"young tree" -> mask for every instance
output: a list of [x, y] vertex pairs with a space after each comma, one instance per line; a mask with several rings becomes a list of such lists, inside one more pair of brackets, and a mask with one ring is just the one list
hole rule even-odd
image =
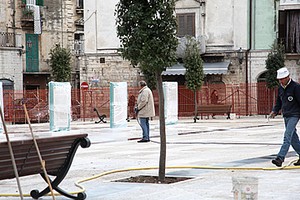
[[120, 0], [116, 8], [116, 16], [117, 34], [122, 45], [120, 50], [123, 57], [131, 62], [132, 65], [137, 66], [143, 71], [152, 72], [155, 74], [159, 99], [160, 143], [159, 177], [159, 181], [164, 182], [165, 176], [166, 148], [165, 118], [164, 109], [164, 100], [161, 73], [168, 67], [172, 66], [176, 61], [176, 50], [177, 46], [176, 29], [177, 27], [175, 15], [175, 0]]
[[283, 67], [284, 67], [284, 53], [285, 55], [284, 45], [280, 43], [274, 43], [272, 47], [272, 50], [268, 55], [266, 62], [266, 66], [267, 72], [266, 76], [267, 86], [269, 88], [273, 88], [277, 87], [279, 83], [278, 82], [276, 78], [277, 70]]
[[147, 83], [147, 85], [151, 90], [155, 90], [156, 88], [156, 82], [157, 84], [155, 73], [152, 71], [147, 69], [143, 69], [145, 70], [142, 70], [142, 72], [144, 76]]
[[49, 54], [50, 56], [50, 63], [52, 74], [54, 81], [61, 82], [69, 82], [71, 77], [71, 53], [69, 49], [63, 48], [58, 44], [51, 49]]
[[272, 50], [268, 55], [266, 62], [266, 67], [267, 71], [266, 76], [267, 87], [270, 88], [273, 94], [273, 95], [269, 96], [271, 97], [270, 100], [272, 107], [274, 103], [274, 99], [276, 98], [275, 88], [278, 87], [279, 83], [277, 80], [277, 70], [283, 67], [284, 67], [284, 59], [285, 49], [283, 44], [281, 43], [277, 43], [275, 42], [272, 47]]
[[200, 44], [195, 38], [191, 37], [187, 37], [187, 41], [186, 46], [185, 53], [183, 61], [184, 62], [184, 66], [186, 69], [185, 77], [187, 85], [187, 89], [188, 88], [194, 92], [194, 97], [195, 113], [194, 122], [196, 122], [197, 116], [197, 92], [201, 87], [203, 83], [204, 76], [203, 67], [203, 61], [200, 54]]

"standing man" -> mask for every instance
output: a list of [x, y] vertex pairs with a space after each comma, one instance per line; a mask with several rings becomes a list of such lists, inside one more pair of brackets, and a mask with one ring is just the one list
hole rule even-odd
[[[291, 79], [288, 69], [284, 67], [277, 70], [277, 78], [280, 82], [280, 86], [278, 90], [278, 96], [276, 102], [276, 104], [270, 113], [270, 117], [273, 118], [277, 115], [280, 110], [281, 110], [284, 120], [285, 125], [285, 129], [283, 143], [279, 152], [276, 158], [272, 160], [272, 163], [278, 167], [281, 167], [286, 155], [288, 151], [291, 144], [293, 148], [297, 153], [300, 157], [300, 143], [296, 127], [300, 117], [300, 85], [296, 82]], [[300, 159], [293, 165], [300, 166]]]
[[141, 88], [138, 96], [136, 108], [137, 116], [140, 122], [140, 125], [142, 129], [143, 135], [142, 139], [138, 141], [139, 143], [144, 142], [148, 142], [150, 141], [150, 137], [149, 135], [150, 131], [149, 122], [149, 118], [155, 116], [155, 112], [153, 96], [152, 91], [147, 86], [146, 82], [144, 81], [140, 81], [139, 83]]

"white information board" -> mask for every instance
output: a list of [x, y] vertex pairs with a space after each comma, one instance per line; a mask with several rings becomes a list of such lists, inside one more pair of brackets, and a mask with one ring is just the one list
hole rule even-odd
[[71, 112], [71, 86], [69, 82], [49, 82], [49, 99], [50, 127], [50, 131], [66, 131], [70, 130]]
[[176, 82], [163, 82], [163, 88], [165, 103], [164, 107], [165, 113], [165, 121], [167, 125], [170, 124], [174, 124], [178, 122], [178, 83]]
[[127, 83], [125, 82], [111, 82], [110, 85], [110, 128], [118, 128], [127, 127], [127, 108], [128, 104], [127, 91]]

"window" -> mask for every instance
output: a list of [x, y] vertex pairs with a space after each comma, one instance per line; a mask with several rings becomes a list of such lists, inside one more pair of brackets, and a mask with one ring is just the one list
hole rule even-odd
[[300, 10], [285, 10], [283, 11], [279, 11], [279, 40], [282, 41], [285, 46], [285, 49], [286, 53], [300, 53]]
[[22, 3], [25, 4], [33, 4], [35, 1], [35, 5], [42, 6], [44, 5], [44, 0], [34, 0], [36, 1], [30, 0], [22, 0]]
[[179, 37], [183, 37], [187, 35], [196, 37], [195, 36], [195, 13], [187, 13], [183, 14], [177, 14], [177, 25], [178, 23], [177, 32], [177, 36]]
[[77, 8], [83, 9], [83, 4], [84, 6], [83, 1], [83, 0], [77, 0]]

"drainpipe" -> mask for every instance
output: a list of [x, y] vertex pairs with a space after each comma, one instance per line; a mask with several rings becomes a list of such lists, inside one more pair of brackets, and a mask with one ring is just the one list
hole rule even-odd
[[11, 5], [13, 11], [12, 16], [12, 22], [13, 36], [14, 34], [13, 40], [13, 44], [15, 48], [16, 46], [16, 24], [15, 15], [16, 11], [15, 6], [15, 0], [12, 0]]
[[252, 48], [252, 17], [252, 12], [253, 0], [250, 0], [249, 5], [249, 47], [246, 51], [245, 59], [246, 63], [245, 75], [246, 77], [245, 83], [246, 85], [246, 115], [248, 115], [249, 109], [249, 90], [248, 85], [249, 87], [248, 78], [248, 73], [249, 65], [248, 63], [249, 59], [250, 51]]
[[63, 8], [63, 0], [61, 0], [60, 2], [61, 6], [60, 4], [61, 8], [60, 7], [61, 11], [61, 38], [62, 36], [61, 40], [61, 44], [62, 42], [61, 46], [63, 49], [64, 45], [64, 37], [63, 39], [64, 35], [64, 32], [63, 34], [64, 30], [64, 18], [63, 13], [64, 15]]

